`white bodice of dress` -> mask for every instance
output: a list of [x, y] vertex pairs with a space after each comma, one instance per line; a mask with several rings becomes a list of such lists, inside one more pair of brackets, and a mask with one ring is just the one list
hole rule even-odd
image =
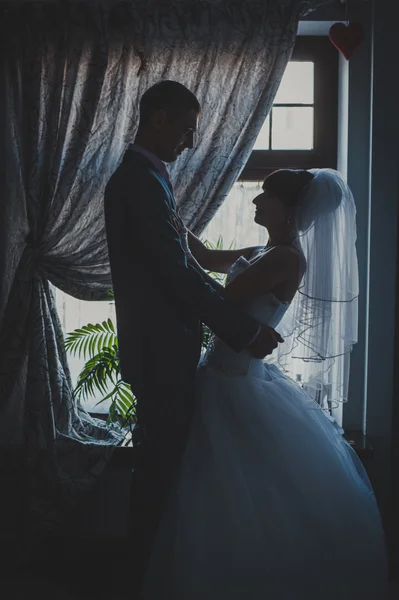
[[[253, 358], [249, 351], [245, 349], [238, 353], [234, 351], [220, 339], [213, 335], [211, 339], [207, 350], [201, 362], [202, 366], [210, 367], [230, 374], [243, 375], [251, 374], [256, 376], [256, 373], [263, 373], [264, 365], [263, 360]], [[254, 300], [244, 311], [255, 318], [261, 324], [268, 325], [271, 327], [276, 328], [289, 307], [289, 303], [279, 301], [271, 292]], [[250, 264], [244, 257], [240, 257], [232, 266], [227, 277], [227, 282], [231, 281], [244, 270], [248, 268]]]

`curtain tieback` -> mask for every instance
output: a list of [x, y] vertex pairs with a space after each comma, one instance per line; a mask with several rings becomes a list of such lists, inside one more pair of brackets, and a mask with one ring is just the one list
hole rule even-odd
[[41, 245], [37, 243], [32, 232], [30, 232], [25, 238], [28, 261], [29, 265], [37, 267], [40, 262], [41, 254]]

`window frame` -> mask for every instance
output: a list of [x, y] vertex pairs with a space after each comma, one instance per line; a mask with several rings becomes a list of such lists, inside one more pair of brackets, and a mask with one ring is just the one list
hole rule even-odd
[[337, 168], [338, 152], [338, 112], [339, 58], [338, 53], [327, 36], [298, 36], [293, 51], [290, 61], [310, 61], [314, 63], [314, 148], [310, 150], [253, 150], [245, 166], [238, 179], [240, 181], [262, 181], [273, 171], [280, 168]]

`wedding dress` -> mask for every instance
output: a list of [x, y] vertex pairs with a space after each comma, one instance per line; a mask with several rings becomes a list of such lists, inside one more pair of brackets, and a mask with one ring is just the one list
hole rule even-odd
[[[214, 337], [199, 367], [197, 381], [197, 406], [179, 478], [166, 508], [150, 562], [144, 586], [143, 600], [384, 600], [387, 584], [387, 563], [384, 535], [375, 497], [365, 470], [355, 452], [342, 436], [342, 431], [306, 393], [303, 388], [287, 377], [275, 366], [254, 358], [245, 350], [238, 354]], [[248, 312], [261, 322], [277, 329], [288, 307], [270, 293], [250, 304]], [[229, 274], [229, 281], [249, 265], [242, 257], [233, 266]]]

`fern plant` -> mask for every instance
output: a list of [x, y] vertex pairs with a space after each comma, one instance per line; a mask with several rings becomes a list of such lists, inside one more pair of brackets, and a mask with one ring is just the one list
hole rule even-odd
[[[118, 422], [122, 425], [132, 427], [136, 421], [136, 401], [129, 384], [121, 379], [118, 351], [118, 339], [113, 320], [109, 319], [100, 323], [92, 324], [90, 323], [67, 334], [65, 340], [65, 349], [75, 356], [83, 357], [86, 362], [78, 377], [78, 381], [74, 390], [75, 397], [80, 401], [85, 401], [98, 392], [104, 396], [97, 402], [97, 406], [105, 401], [111, 400], [107, 422]], [[206, 351], [212, 332], [207, 326], [203, 325], [202, 351]], [[223, 239], [221, 235], [215, 245], [206, 240], [203, 242], [208, 249], [223, 250]], [[219, 283], [224, 284], [225, 280], [225, 275], [218, 273], [209, 272]], [[113, 299], [113, 292], [109, 291], [109, 296]], [[231, 243], [229, 250], [233, 247]]]
[[88, 324], [67, 334], [65, 341], [66, 350], [75, 356], [84, 357], [86, 362], [78, 377], [77, 384], [74, 391], [75, 396], [79, 401], [86, 400], [99, 391], [103, 396], [97, 405], [111, 399], [107, 422], [118, 422], [124, 426], [130, 426], [135, 423], [136, 417], [135, 404], [135, 398], [129, 385], [121, 379], [118, 351], [118, 340], [114, 325], [111, 319], [101, 323]]

